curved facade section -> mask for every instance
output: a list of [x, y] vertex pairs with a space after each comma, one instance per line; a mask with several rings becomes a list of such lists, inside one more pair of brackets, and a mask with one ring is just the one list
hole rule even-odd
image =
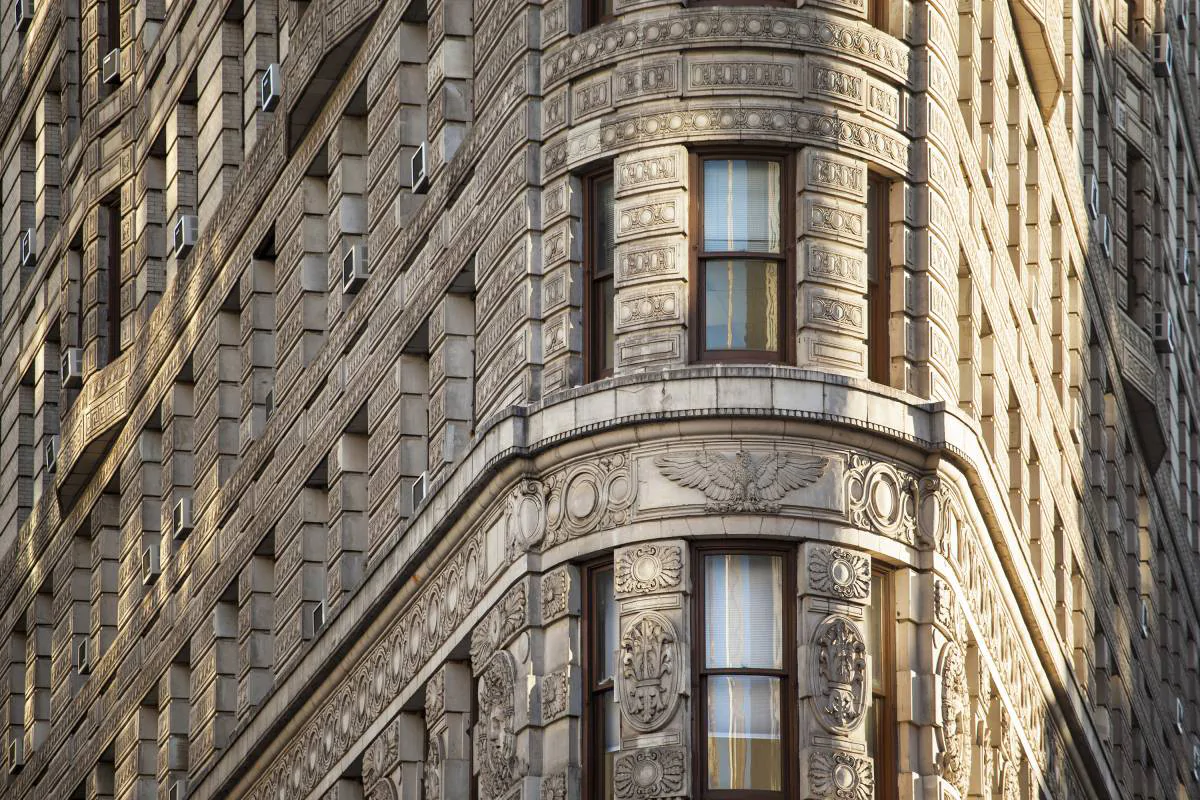
[[1193, 129], [1196, 19], [1149, 3], [1117, 15], [1082, 5], [815, 0], [757, 5], [645, 0], [236, 0], [20, 3], [2, 27], [0, 306], [6, 367], [0, 421], [1, 670], [4, 797], [57, 799], [634, 800], [1181, 798], [1200, 794], [1200, 510], [1192, 259], [1200, 217]]

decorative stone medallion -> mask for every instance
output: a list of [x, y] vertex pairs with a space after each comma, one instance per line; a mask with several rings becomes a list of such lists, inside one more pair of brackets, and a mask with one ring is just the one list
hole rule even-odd
[[869, 597], [871, 585], [871, 575], [870, 558], [839, 547], [816, 546], [811, 549], [808, 569], [811, 589], [845, 600], [865, 601]]
[[810, 753], [808, 774], [812, 795], [819, 798], [834, 798], [834, 800], [872, 800], [874, 793], [873, 763], [870, 759], [839, 751], [817, 750]]
[[622, 752], [617, 755], [614, 767], [614, 795], [617, 800], [647, 800], [683, 796], [686, 792], [686, 753], [683, 747], [654, 747]]
[[636, 615], [624, 628], [621, 641], [620, 706], [624, 721], [636, 731], [645, 733], [661, 728], [672, 717], [679, 698], [678, 637], [674, 626], [668, 618], [657, 612], [649, 611]]
[[867, 670], [866, 647], [863, 636], [853, 621], [843, 615], [831, 615], [820, 624], [814, 635], [813, 685], [815, 689], [813, 701], [818, 721], [828, 731], [838, 734], [848, 734], [859, 726], [865, 712]]
[[683, 566], [682, 549], [679, 545], [647, 544], [638, 547], [619, 551], [616, 558], [614, 579], [616, 594], [646, 594], [679, 586]]

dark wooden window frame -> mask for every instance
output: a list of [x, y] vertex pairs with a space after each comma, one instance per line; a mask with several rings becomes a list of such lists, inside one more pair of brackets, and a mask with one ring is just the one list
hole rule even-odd
[[[795, 170], [795, 156], [793, 151], [777, 148], [748, 146], [743, 148], [699, 149], [690, 152], [689, 245], [689, 343], [692, 362], [755, 363], [795, 363], [796, 331], [795, 211], [796, 205]], [[706, 251], [702, 250], [703, 230], [703, 162], [720, 159], [773, 160], [781, 163], [781, 252], [777, 254], [747, 251]], [[779, 289], [780, 346], [778, 351], [745, 350], [711, 351], [705, 350], [705, 289], [701, 264], [708, 258], [730, 257], [733, 252], [740, 258], [779, 261], [783, 266]]]
[[872, 577], [882, 577], [886, 593], [885, 597], [872, 597], [872, 604], [882, 604], [880, 610], [880, 642], [876, 644], [877, 653], [871, 653], [871, 657], [883, 659], [882, 677], [884, 701], [876, 718], [876, 739], [874, 745], [876, 756], [874, 767], [876, 800], [898, 800], [898, 771], [897, 767], [898, 739], [896, 704], [896, 643], [894, 589], [895, 570], [889, 566], [877, 563], [872, 559]]
[[[596, 187], [605, 179], [614, 180], [614, 173], [607, 163], [604, 167], [581, 176], [583, 203], [582, 216], [583, 238], [583, 330], [584, 380], [588, 382], [612, 376], [612, 368], [601, 368], [603, 342], [598, 330], [600, 305], [596, 284], [605, 279], [616, 281], [614, 264], [609, 264], [606, 272], [598, 269], [599, 256], [601, 244], [595, 235]], [[615, 203], [615, 188], [614, 184], [614, 207]], [[615, 225], [612, 233], [615, 237]], [[613, 357], [615, 363], [615, 351]]]
[[610, 552], [600, 558], [587, 562], [580, 566], [582, 592], [580, 633], [582, 674], [584, 690], [584, 699], [581, 722], [583, 759], [581, 797], [585, 800], [607, 800], [602, 793], [603, 784], [599, 777], [602, 771], [604, 733], [600, 728], [604, 717], [596, 713], [598, 701], [607, 693], [616, 691], [615, 681], [593, 682], [603, 629], [596, 619], [596, 577], [604, 572], [613, 573], [613, 558]]
[[[796, 576], [797, 547], [790, 542], [698, 542], [692, 546], [692, 660], [693, 736], [695, 759], [692, 796], [706, 800], [780, 800], [799, 796], [800, 789], [795, 756], [798, 747], [796, 610], [798, 606]], [[705, 665], [706, 634], [704, 565], [706, 556], [739, 555], [779, 556], [783, 565], [782, 597], [783, 601], [783, 668], [779, 670], [751, 669], [707, 669]], [[712, 790], [707, 788], [708, 766], [706, 728], [707, 724], [706, 687], [708, 674], [729, 675], [760, 675], [776, 677], [781, 680], [781, 783], [782, 791], [744, 790]]]
[[606, 13], [601, 9], [602, 4], [601, 0], [582, 0], [583, 4], [583, 16], [582, 27], [585, 29], [599, 25], [615, 21], [617, 17], [611, 13]]
[[[870, 239], [882, 232], [881, 240], [874, 243], [874, 264], [868, 264], [867, 289], [867, 344], [868, 378], [873, 381], [890, 385], [890, 362], [891, 352], [889, 326], [891, 298], [889, 197], [891, 181], [883, 175], [870, 173], [868, 179], [867, 220], [868, 254], [872, 246]], [[872, 283], [870, 275], [877, 274], [877, 280]]]
[[110, 363], [121, 355], [121, 315], [122, 252], [123, 248], [122, 235], [122, 209], [119, 196], [114, 196], [105, 205], [106, 213], [107, 287], [106, 305], [108, 344], [105, 364]]

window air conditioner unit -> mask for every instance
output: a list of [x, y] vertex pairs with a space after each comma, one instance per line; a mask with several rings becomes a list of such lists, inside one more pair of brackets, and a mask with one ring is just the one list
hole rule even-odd
[[1111, 258], [1113, 242], [1112, 227], [1107, 214], [1101, 214], [1099, 220], [1100, 225], [1099, 230], [1099, 236], [1101, 251], [1106, 258]]
[[1177, 697], [1176, 700], [1175, 726], [1178, 733], [1183, 733], [1185, 721], [1185, 708], [1182, 699]]
[[192, 531], [193, 527], [191, 497], [181, 497], [175, 504], [172, 514], [172, 534], [174, 539], [179, 540], [183, 539]]
[[155, 544], [150, 544], [141, 551], [141, 569], [143, 585], [148, 586], [154, 583], [160, 575], [161, 567], [160, 569], [159, 547]]
[[1087, 183], [1087, 208], [1090, 218], [1094, 220], [1098, 218], [1100, 213], [1100, 188], [1098, 180], [1094, 173], [1088, 176]]
[[[1175, 338], [1172, 315], [1170, 311], [1160, 310], [1154, 312], [1154, 342], [1157, 351], [1161, 353], [1173, 353], [1175, 349]], [[1143, 630], [1148, 629], [1148, 608], [1143, 604]]]
[[1176, 255], [1176, 269], [1178, 277], [1181, 283], [1185, 285], [1190, 284], [1190, 250], [1182, 246], [1177, 248]]
[[265, 416], [269, 419], [273, 413], [274, 403], [273, 390], [269, 390], [264, 399]]
[[1140, 629], [1143, 638], [1148, 638], [1150, 630], [1150, 616], [1148, 604], [1143, 599], [1140, 604]]
[[16, 774], [20, 772], [24, 765], [24, 750], [23, 741], [19, 736], [14, 738], [9, 742], [8, 749], [8, 770], [9, 774]]
[[19, 238], [19, 252], [20, 266], [24, 268], [32, 268], [36, 263], [36, 245], [35, 232], [32, 227], [23, 231]]
[[358, 291], [365, 282], [369, 275], [367, 259], [367, 249], [365, 243], [352, 246], [343, 257], [343, 293], [353, 293]]
[[34, 11], [33, 0], [15, 0], [14, 8], [15, 14], [15, 27], [18, 32], [23, 32], [28, 29], [34, 15]]
[[1192, 752], [1192, 775], [1194, 780], [1200, 783], [1200, 744], [1194, 744]]
[[325, 624], [325, 617], [326, 611], [324, 601], [318, 601], [305, 610], [304, 626], [304, 639], [313, 639]]
[[1186, 30], [1188, 23], [1188, 18], [1185, 11], [1179, 10], [1175, 16], [1175, 21], [1177, 29], [1182, 30]]
[[84, 639], [77, 644], [76, 653], [76, 664], [77, 670], [80, 675], [86, 675], [91, 673], [91, 667], [90, 656], [88, 646], [88, 640]]
[[259, 79], [259, 100], [261, 111], [268, 112], [273, 111], [281, 99], [282, 91], [282, 84], [279, 63], [273, 63], [268, 66]]
[[429, 185], [429, 180], [426, 168], [426, 160], [427, 142], [422, 142], [414, 153], [411, 159], [412, 185], [412, 189], [413, 193], [424, 193], [427, 189]]
[[1172, 73], [1172, 45], [1170, 35], [1166, 33], [1159, 33], [1154, 35], [1153, 46], [1154, 71], [1157, 77], [1169, 78]]
[[102, 79], [105, 84], [119, 84], [121, 81], [121, 51], [119, 47], [115, 47], [104, 56], [102, 62]]
[[83, 362], [83, 348], [69, 347], [63, 353], [61, 363], [61, 387], [66, 388], [79, 388], [82, 384]]
[[423, 472], [416, 479], [412, 485], [411, 492], [412, 507], [414, 511], [422, 503], [425, 498], [427, 489], [427, 473]]
[[184, 259], [196, 244], [198, 232], [198, 217], [191, 215], [181, 215], [177, 220], [173, 229], [172, 239], [173, 251], [178, 259]]
[[52, 435], [47, 440], [45, 444], [45, 468], [48, 473], [52, 473], [56, 472], [57, 458], [60, 447], [60, 439], [59, 435]]
[[169, 800], [184, 800], [187, 796], [187, 789], [185, 779], [179, 779], [173, 782], [168, 792], [168, 796]]

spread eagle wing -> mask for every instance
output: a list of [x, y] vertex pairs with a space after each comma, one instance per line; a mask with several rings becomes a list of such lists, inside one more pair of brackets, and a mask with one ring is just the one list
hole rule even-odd
[[682, 452], [676, 455], [663, 455], [655, 458], [654, 462], [663, 475], [685, 487], [701, 490], [709, 500], [720, 502], [733, 499], [736, 495], [737, 482], [735, 472], [735, 461], [724, 456], [709, 454], [706, 450]]
[[827, 466], [827, 459], [822, 457], [808, 456], [777, 452], [763, 457], [756, 465], [754, 483], [762, 500], [775, 501], [780, 499], [791, 490], [808, 486], [819, 479]]

